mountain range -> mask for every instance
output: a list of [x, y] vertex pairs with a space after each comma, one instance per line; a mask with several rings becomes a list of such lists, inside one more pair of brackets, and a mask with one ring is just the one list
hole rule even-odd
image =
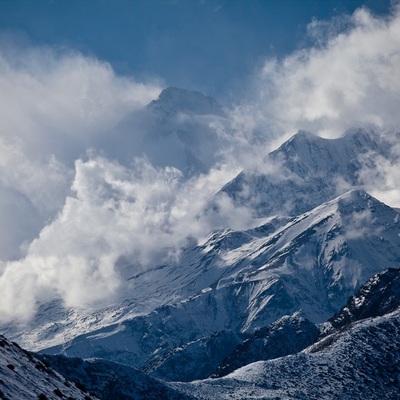
[[[179, 257], [138, 271], [131, 265], [124, 266], [124, 276], [134, 289], [110, 303], [100, 304], [95, 310], [67, 309], [57, 300], [39, 305], [37, 315], [26, 325], [12, 323], [2, 326], [3, 333], [30, 350], [40, 351], [39, 357], [69, 380], [79, 381], [100, 398], [147, 398], [196, 398], [201, 399], [250, 398], [399, 398], [399, 352], [397, 348], [399, 325], [400, 218], [399, 212], [368, 194], [371, 183], [366, 181], [364, 171], [376, 171], [378, 160], [384, 159], [396, 166], [399, 160], [392, 151], [389, 139], [373, 129], [352, 129], [337, 139], [325, 139], [301, 130], [267, 156], [257, 168], [242, 171], [209, 199], [208, 209], [218, 213], [218, 199], [229, 199], [235, 206], [249, 209], [253, 217], [252, 227], [242, 230], [227, 227], [213, 231], [201, 241], [190, 240]], [[121, 148], [109, 149], [109, 156], [127, 157], [133, 152], [142, 152], [152, 161], [178, 168], [187, 176], [204, 173], [212, 166], [227, 142], [215, 132], [213, 121], [228, 126], [229, 114], [214, 100], [198, 92], [169, 88], [137, 115], [128, 116], [113, 131]], [[144, 135], [133, 149], [129, 135], [139, 122]], [[118, 379], [125, 383], [116, 388], [111, 384]], [[162, 152], [166, 148], [174, 148], [172, 153]]]
[[[350, 298], [346, 306], [329, 321], [326, 326], [320, 326], [320, 338], [300, 352], [288, 356], [269, 359], [262, 358], [238, 369], [225, 377], [188, 383], [176, 383], [171, 385], [199, 399], [274, 399], [278, 398], [293, 399], [375, 399], [380, 398], [399, 399], [400, 372], [398, 338], [400, 332], [399, 293], [399, 269], [389, 269], [369, 280], [356, 295]], [[239, 360], [244, 361], [246, 357], [251, 361], [256, 340], [252, 338], [249, 345], [236, 349]], [[265, 334], [263, 345], [267, 348], [271, 338]], [[385, 306], [386, 302], [391, 303], [390, 307]], [[257, 354], [263, 356], [262, 352], [257, 350]], [[338, 323], [345, 320], [346, 324]]]

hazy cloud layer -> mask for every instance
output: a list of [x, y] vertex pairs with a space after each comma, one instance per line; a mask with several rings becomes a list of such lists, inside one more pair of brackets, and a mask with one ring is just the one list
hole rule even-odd
[[[387, 19], [377, 19], [363, 9], [337, 23], [312, 21], [310, 31], [316, 46], [296, 52], [282, 60], [268, 60], [257, 77], [252, 100], [231, 111], [232, 122], [228, 124], [217, 119], [209, 127], [227, 143], [221, 162], [206, 173], [188, 177], [176, 168], [151, 164], [145, 157], [122, 163], [118, 161], [118, 148], [112, 161], [99, 148], [115, 147], [115, 139], [108, 134], [116, 124], [158, 96], [161, 87], [156, 83], [141, 83], [129, 78], [117, 76], [106, 63], [71, 52], [59, 52], [47, 48], [21, 49], [4, 45], [0, 53], [0, 216], [2, 223], [0, 230], [0, 290], [2, 295], [0, 318], [6, 320], [14, 317], [29, 318], [33, 314], [38, 301], [61, 297], [67, 306], [91, 304], [111, 298], [125, 289], [124, 266], [128, 264], [140, 269], [176, 256], [189, 240], [198, 240], [212, 229], [229, 226], [237, 230], [249, 225], [251, 210], [235, 207], [227, 196], [218, 197], [213, 207], [208, 207], [210, 198], [243, 167], [269, 168], [260, 162], [267, 151], [266, 144], [278, 141], [300, 129], [306, 129], [325, 136], [338, 136], [350, 127], [371, 124], [384, 128], [398, 128], [400, 103], [400, 16], [397, 10]], [[374, 195], [387, 195], [388, 201], [398, 199], [399, 185], [397, 161], [375, 158], [374, 173], [367, 164], [359, 176]], [[131, 132], [140, 136], [144, 132]]]

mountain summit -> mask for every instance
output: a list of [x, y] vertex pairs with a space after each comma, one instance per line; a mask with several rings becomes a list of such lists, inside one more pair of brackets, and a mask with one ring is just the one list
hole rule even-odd
[[147, 108], [165, 118], [178, 113], [178, 112], [190, 114], [203, 115], [208, 115], [225, 116], [225, 113], [222, 107], [214, 98], [205, 95], [198, 91], [177, 88], [175, 87], [167, 87], [162, 91], [157, 99], [150, 102]]
[[363, 181], [359, 173], [364, 167], [374, 165], [374, 160], [380, 156], [390, 159], [389, 144], [376, 133], [361, 129], [354, 129], [337, 139], [325, 139], [305, 131], [300, 131], [265, 158], [265, 171], [274, 171], [264, 173], [262, 167], [255, 171], [243, 171], [222, 189], [237, 205], [250, 207], [256, 216], [265, 216], [279, 214], [298, 215], [355, 187], [363, 187]]
[[216, 100], [197, 91], [186, 90], [170, 87], [163, 90], [157, 99], [151, 102], [141, 110], [133, 112], [118, 124], [110, 134], [115, 138], [112, 145], [106, 150], [108, 154], [123, 164], [130, 164], [134, 157], [146, 157], [155, 167], [173, 167], [179, 169], [184, 176], [190, 176], [206, 172], [215, 164], [219, 155], [226, 145], [225, 141], [220, 138], [214, 124], [223, 125], [228, 122], [223, 108]]

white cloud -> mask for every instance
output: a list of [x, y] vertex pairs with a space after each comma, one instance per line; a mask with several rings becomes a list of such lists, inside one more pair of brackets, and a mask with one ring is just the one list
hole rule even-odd
[[72, 185], [73, 195], [66, 198], [65, 205], [56, 219], [42, 229], [39, 236], [29, 245], [25, 259], [3, 264], [4, 273], [0, 278], [0, 291], [4, 294], [0, 307], [0, 316], [4, 319], [16, 315], [21, 318], [29, 318], [34, 311], [36, 302], [56, 297], [62, 298], [67, 307], [95, 303], [121, 293], [125, 284], [123, 270], [118, 267], [122, 260], [136, 270], [166, 261], [170, 256], [176, 256], [190, 237], [202, 237], [212, 229], [230, 225], [242, 229], [249, 220], [249, 215], [245, 209], [235, 210], [229, 198], [225, 197], [218, 198], [218, 211], [204, 211], [211, 195], [220, 188], [221, 182], [230, 179], [234, 174], [221, 168], [212, 170], [210, 174], [183, 181], [181, 172], [171, 167], [157, 168], [144, 159], [137, 159], [132, 168], [122, 166], [116, 162], [92, 155], [87, 161], [77, 160], [75, 164], [75, 175]]
[[[19, 48], [3, 41], [0, 44], [0, 187], [3, 197], [0, 203], [0, 216], [8, 221], [7, 227], [3, 227], [0, 242], [0, 259], [9, 259], [24, 254], [19, 249], [23, 242], [32, 240], [39, 232], [44, 223], [55, 216], [63, 205], [73, 177], [74, 160], [85, 154], [87, 148], [104, 139], [105, 134], [127, 113], [142, 106], [158, 95], [160, 88], [157, 84], [137, 83], [133, 79], [116, 76], [109, 65], [77, 53], [65, 51], [59, 52], [50, 48]], [[26, 220], [21, 217], [26, 214], [31, 216]], [[9, 206], [16, 202], [16, 207]]]
[[256, 98], [252, 113], [254, 120], [258, 119], [259, 125], [282, 140], [282, 136], [303, 129], [328, 137], [337, 137], [349, 128], [373, 124], [380, 127], [384, 126], [395, 127], [399, 125], [400, 119], [398, 111], [400, 107], [400, 12], [398, 8], [389, 16], [380, 18], [372, 15], [368, 10], [360, 8], [353, 15], [327, 22], [313, 21], [308, 28], [316, 42], [314, 46], [300, 50], [280, 60], [267, 60], [254, 82]]
[[[205, 211], [210, 197], [239, 171], [231, 166], [219, 163], [206, 174], [184, 179], [180, 171], [171, 167], [157, 168], [144, 158], [137, 158], [123, 165], [104, 156], [99, 148], [118, 147], [109, 131], [128, 115], [133, 128], [128, 133], [141, 138], [144, 133], [139, 131], [141, 120], [135, 125], [135, 112], [159, 94], [159, 85], [138, 83], [131, 79], [117, 76], [107, 64], [75, 53], [58, 53], [50, 49], [8, 49], [0, 52], [0, 190], [3, 196], [0, 205], [0, 215], [7, 225], [2, 227], [0, 288], [2, 295], [0, 318], [30, 318], [38, 302], [60, 297], [67, 306], [90, 304], [121, 294], [125, 284], [123, 262], [141, 268], [178, 254], [189, 238], [205, 236], [211, 229], [229, 225], [242, 228], [250, 220], [246, 209], [235, 210], [229, 198], [222, 196], [217, 200], [218, 212], [212, 207]], [[128, 144], [133, 145], [138, 140], [132, 137]], [[127, 143], [121, 151], [127, 153]]]
[[400, 156], [400, 147], [398, 141], [398, 137], [394, 136], [391, 141], [388, 142], [388, 150], [389, 156], [387, 157], [380, 155], [369, 158], [367, 153], [364, 157], [360, 158], [362, 165], [359, 175], [359, 179], [367, 191], [373, 196], [392, 207], [400, 207], [400, 170], [399, 166]]
[[[249, 94], [243, 104], [234, 110], [234, 118], [244, 137], [257, 136], [260, 131], [268, 138], [270, 151], [301, 129], [303, 129], [324, 137], [333, 138], [340, 136], [349, 129], [361, 127], [377, 131], [393, 143], [397, 144], [400, 121], [400, 29], [400, 6], [396, 6], [390, 15], [383, 17], [374, 16], [365, 8], [357, 9], [352, 16], [346, 15], [327, 21], [312, 20], [308, 28], [313, 45], [297, 51], [281, 59], [267, 59], [260, 70], [255, 72]], [[364, 188], [374, 196], [392, 206], [399, 206], [400, 181], [398, 177], [400, 152], [392, 143], [392, 153], [389, 157], [371, 156], [375, 161], [372, 167], [364, 160], [360, 160], [363, 166], [359, 176]], [[338, 194], [344, 193], [346, 183], [337, 181]], [[254, 163], [259, 163], [259, 157], [255, 157]]]
[[348, 215], [343, 217], [344, 233], [346, 240], [355, 240], [369, 236], [373, 235], [377, 235], [381, 232], [378, 228], [373, 232], [367, 229], [366, 227], [371, 225], [374, 220], [373, 216], [370, 210], [366, 209], [358, 212], [354, 212]]

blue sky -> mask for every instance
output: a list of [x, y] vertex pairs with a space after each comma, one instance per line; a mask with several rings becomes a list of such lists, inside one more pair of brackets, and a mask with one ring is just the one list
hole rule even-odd
[[20, 45], [45, 45], [73, 49], [110, 63], [118, 74], [132, 75], [139, 80], [161, 78], [163, 84], [200, 90], [227, 101], [235, 99], [255, 69], [268, 57], [282, 57], [296, 49], [307, 45], [307, 26], [313, 19], [328, 20], [340, 15], [353, 13], [356, 8], [366, 5], [376, 16], [388, 13], [391, 4], [389, 0], [182, 0], [0, 0], [0, 31], [3, 36], [10, 37]]

